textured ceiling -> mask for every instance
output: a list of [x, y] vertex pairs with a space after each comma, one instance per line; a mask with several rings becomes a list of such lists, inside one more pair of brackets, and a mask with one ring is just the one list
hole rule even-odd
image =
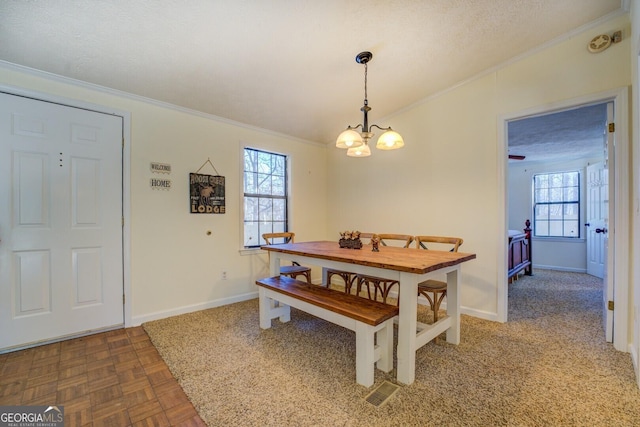
[[368, 91], [371, 122], [384, 117], [594, 21], [624, 12], [624, 0], [268, 0], [206, 0], [18, 1], [0, 0], [0, 60], [143, 96], [311, 141], [330, 143], [347, 124], [361, 123], [364, 68], [353, 60], [359, 51], [370, 50], [374, 56], [369, 64]]
[[508, 134], [509, 154], [526, 156], [524, 160], [510, 160], [511, 163], [549, 162], [561, 159], [562, 161], [586, 158], [595, 158], [604, 156], [607, 121], [606, 103], [602, 103], [524, 119], [516, 120], [508, 123]]

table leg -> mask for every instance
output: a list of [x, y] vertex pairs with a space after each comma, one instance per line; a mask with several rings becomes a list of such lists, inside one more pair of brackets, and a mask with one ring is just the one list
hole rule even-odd
[[452, 320], [452, 326], [446, 331], [446, 341], [452, 344], [458, 345], [460, 341], [460, 309], [459, 286], [459, 282], [458, 278], [459, 268], [447, 273], [447, 314]]
[[269, 257], [270, 265], [270, 277], [275, 277], [280, 275], [280, 259], [275, 252], [270, 254], [270, 259]]
[[397, 372], [397, 381], [407, 385], [414, 383], [415, 378], [415, 371], [417, 320], [417, 276], [413, 274], [400, 272], [399, 312], [398, 337], [397, 352], [398, 365]]

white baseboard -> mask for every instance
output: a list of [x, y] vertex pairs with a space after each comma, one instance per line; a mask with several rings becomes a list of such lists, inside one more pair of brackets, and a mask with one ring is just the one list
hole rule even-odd
[[636, 377], [636, 383], [640, 388], [640, 370], [639, 372], [640, 367], [638, 365], [638, 354], [635, 347], [634, 347], [633, 343], [629, 343], [628, 348], [628, 350], [631, 356], [632, 360], [632, 364], [634, 368], [634, 372]]
[[471, 308], [462, 306], [461, 309], [461, 314], [463, 314], [489, 321], [498, 321], [497, 313], [484, 311]]
[[[496, 312], [489, 312], [475, 309], [463, 306], [460, 306], [460, 313], [463, 314], [482, 319], [492, 321], [498, 321], [498, 317]], [[429, 306], [429, 302], [424, 296], [420, 295], [418, 298], [418, 304]], [[388, 294], [394, 298], [398, 298], [397, 291], [392, 291]], [[440, 307], [441, 309], [446, 311], [447, 303], [446, 305], [446, 298]]]
[[252, 299], [258, 298], [258, 291], [227, 298], [224, 298], [197, 304], [175, 308], [169, 310], [156, 312], [139, 316], [134, 316], [132, 319], [133, 324], [130, 326], [139, 326], [146, 322], [157, 320], [179, 315], [203, 310], [218, 307]]
[[536, 265], [534, 264], [532, 268], [533, 268], [533, 274], [535, 275], [535, 269], [550, 270], [561, 271], [570, 272], [583, 273], [587, 273], [586, 269], [557, 266], [543, 265]]

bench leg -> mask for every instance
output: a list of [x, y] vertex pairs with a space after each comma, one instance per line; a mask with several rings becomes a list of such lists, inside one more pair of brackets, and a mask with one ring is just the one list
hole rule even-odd
[[263, 288], [259, 288], [259, 305], [260, 325], [261, 329], [267, 329], [271, 327], [271, 320], [270, 313], [272, 304], [271, 299], [266, 296], [266, 292]]
[[356, 331], [356, 380], [358, 384], [368, 387], [373, 386], [375, 373], [374, 366], [384, 372], [390, 372], [393, 368], [393, 329], [394, 321], [393, 318], [388, 320], [376, 327], [370, 326], [360, 322], [356, 322], [355, 333]]
[[274, 300], [273, 312], [279, 317], [280, 322], [285, 323], [290, 321], [290, 306]]
[[379, 352], [379, 358], [376, 363], [376, 367], [383, 372], [390, 372], [393, 368], [393, 331], [394, 319], [393, 318], [384, 322], [384, 326], [376, 333], [377, 341], [377, 345]]
[[374, 339], [375, 331], [374, 327], [360, 322], [356, 322], [355, 332], [356, 334], [356, 382], [364, 386], [369, 387], [373, 385], [374, 381], [375, 346]]
[[290, 307], [275, 300], [270, 297], [268, 291], [260, 286], [259, 291], [259, 302], [260, 324], [260, 329], [269, 329], [271, 326], [271, 319], [278, 317], [280, 321], [284, 323], [290, 321]]

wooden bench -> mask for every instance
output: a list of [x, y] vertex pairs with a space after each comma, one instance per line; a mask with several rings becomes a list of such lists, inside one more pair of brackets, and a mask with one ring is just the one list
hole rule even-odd
[[356, 382], [369, 388], [374, 382], [374, 366], [384, 372], [390, 372], [393, 367], [393, 319], [399, 312], [397, 307], [296, 280], [285, 276], [279, 276], [255, 281], [259, 288], [260, 328], [265, 329], [271, 328], [271, 319], [279, 318], [282, 323], [290, 320], [290, 306], [356, 332]]

